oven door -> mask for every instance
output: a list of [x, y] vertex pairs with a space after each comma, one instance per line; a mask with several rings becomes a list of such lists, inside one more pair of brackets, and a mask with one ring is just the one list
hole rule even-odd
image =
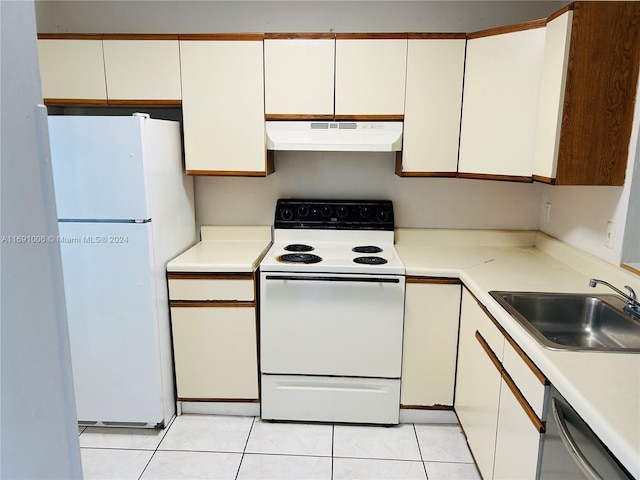
[[405, 280], [405, 276], [353, 274], [318, 274], [262, 272], [260, 277], [261, 307], [260, 319], [261, 345], [261, 373], [278, 374], [400, 378], [402, 350]]

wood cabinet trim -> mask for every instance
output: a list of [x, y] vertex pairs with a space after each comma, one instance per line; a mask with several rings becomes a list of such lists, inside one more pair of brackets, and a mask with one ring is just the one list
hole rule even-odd
[[182, 100], [163, 100], [159, 99], [155, 100], [122, 99], [108, 99], [107, 102], [109, 106], [136, 107], [140, 106], [147, 107], [155, 107], [176, 108], [182, 106]]
[[451, 277], [441, 277], [423, 276], [408, 275], [406, 278], [406, 284], [428, 284], [461, 285], [460, 279]]
[[241, 272], [168, 272], [166, 277], [170, 280], [245, 280], [249, 280], [253, 281], [255, 277], [253, 272], [245, 272], [247, 273]]
[[551, 185], [555, 185], [556, 181], [554, 178], [552, 178], [534, 174], [532, 177], [533, 181], [547, 184]]
[[102, 34], [90, 33], [37, 33], [37, 40], [102, 40]]
[[505, 181], [527, 183], [532, 183], [533, 181], [532, 177], [528, 176], [499, 175], [491, 174], [468, 173], [464, 172], [458, 172], [457, 175], [458, 178], [472, 179], [486, 180]]
[[276, 40], [299, 39], [303, 40], [326, 39], [332, 40], [335, 39], [335, 33], [329, 32], [302, 32], [298, 33], [264, 33], [264, 40]]
[[401, 409], [410, 410], [415, 410], [436, 411], [453, 411], [454, 407], [450, 405], [407, 405], [401, 404], [400, 407]]
[[637, 269], [627, 264], [622, 263], [620, 264], [621, 268], [622, 268], [630, 272], [640, 276], [640, 270]]
[[177, 41], [179, 38], [179, 34], [144, 34], [122, 33], [105, 33], [101, 35], [103, 40], [170, 40]]
[[408, 32], [408, 39], [410, 40], [431, 39], [435, 40], [442, 39], [467, 39], [467, 33], [440, 33], [418, 32]]
[[538, 418], [537, 414], [533, 409], [508, 373], [503, 368], [501, 375], [505, 383], [518, 402], [525, 413], [539, 433], [545, 433], [546, 426], [544, 422]]
[[539, 381], [544, 385], [548, 385], [549, 381], [546, 377], [517, 344], [489, 311], [471, 291], [465, 286], [465, 289], [476, 302], [482, 311], [487, 315], [490, 320], [514, 349], [516, 352], [522, 359]]
[[204, 33], [200, 34], [179, 34], [179, 41], [263, 41], [264, 37], [264, 33], [211, 33], [207, 34]]
[[334, 121], [334, 114], [265, 114], [265, 120], [268, 121]]
[[402, 40], [408, 38], [408, 33], [374, 33], [368, 32], [370, 33], [336, 33], [336, 40], [368, 40], [372, 39], [381, 40], [392, 40], [397, 39]]
[[220, 300], [219, 300], [170, 300], [170, 307], [173, 308], [253, 308], [257, 305], [255, 301]]
[[345, 115], [335, 115], [335, 121], [358, 121], [379, 122], [400, 121], [404, 121], [404, 114], [372, 115]]
[[58, 98], [44, 98], [43, 101], [46, 106], [60, 106], [62, 107], [67, 106], [108, 106], [108, 103], [106, 99], [92, 99]]
[[411, 177], [422, 177], [445, 178], [453, 178], [457, 177], [457, 172], [439, 172], [417, 171], [413, 171], [405, 172], [401, 170], [396, 169], [396, 175], [402, 177], [410, 178]]
[[545, 18], [512, 25], [498, 27], [466, 34], [468, 40], [511, 33], [516, 32], [545, 27], [548, 20]]
[[498, 372], [502, 373], [503, 369], [502, 364], [486, 341], [482, 336], [480, 332], [476, 330], [475, 335], [474, 335], [476, 339], [480, 344], [482, 348], [488, 356], [491, 361], [498, 371]]
[[516, 353], [523, 361], [534, 375], [538, 379], [542, 385], [549, 385], [550, 383], [546, 377], [531, 360], [526, 354], [509, 335], [505, 333], [505, 338], [510, 345], [512, 346]]
[[547, 23], [551, 21], [565, 13], [574, 9], [574, 4], [572, 3], [568, 5], [567, 5], [559, 10], [550, 15], [547, 19]]

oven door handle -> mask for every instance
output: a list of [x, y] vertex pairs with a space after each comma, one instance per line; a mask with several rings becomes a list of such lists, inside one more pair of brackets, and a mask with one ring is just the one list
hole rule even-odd
[[317, 281], [340, 282], [376, 283], [391, 283], [396, 284], [400, 283], [400, 279], [398, 278], [359, 277], [328, 276], [307, 276], [285, 275], [266, 275], [266, 280], [278, 280], [301, 281]]

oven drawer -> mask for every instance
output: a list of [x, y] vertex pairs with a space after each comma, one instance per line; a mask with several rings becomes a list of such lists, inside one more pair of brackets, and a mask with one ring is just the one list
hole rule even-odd
[[263, 374], [261, 378], [261, 417], [266, 420], [285, 420], [393, 424], [398, 424], [399, 412], [400, 379], [355, 378], [339, 377], [311, 377]]
[[302, 274], [280, 274], [262, 272], [260, 285], [261, 293], [261, 369], [263, 373], [278, 374], [334, 375], [341, 376], [399, 378], [401, 369], [405, 279], [401, 276]]

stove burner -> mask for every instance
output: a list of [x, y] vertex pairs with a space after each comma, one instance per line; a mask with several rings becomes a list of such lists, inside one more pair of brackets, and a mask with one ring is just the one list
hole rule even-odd
[[303, 263], [308, 264], [321, 262], [322, 258], [318, 256], [313, 254], [301, 253], [292, 253], [290, 254], [283, 254], [276, 258], [279, 261], [283, 263]]
[[353, 261], [355, 262], [354, 263], [370, 265], [379, 265], [386, 264], [387, 260], [381, 257], [373, 256], [364, 256], [362, 257], [356, 257]]
[[309, 252], [314, 250], [314, 247], [308, 245], [302, 244], [291, 244], [284, 247], [284, 250], [292, 252]]
[[357, 246], [352, 249], [353, 252], [358, 253], [365, 253], [370, 254], [379, 253], [383, 251], [382, 248], [376, 246], [368, 245], [366, 246]]

